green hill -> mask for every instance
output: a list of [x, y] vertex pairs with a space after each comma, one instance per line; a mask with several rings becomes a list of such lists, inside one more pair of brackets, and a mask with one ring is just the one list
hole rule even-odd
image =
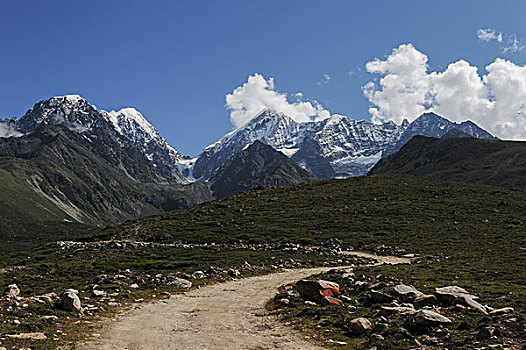
[[406, 174], [458, 181], [499, 186], [518, 189], [526, 190], [526, 142], [491, 140], [476, 139], [467, 137], [439, 139], [417, 136], [412, 139], [398, 152], [380, 160], [371, 170], [369, 174]]

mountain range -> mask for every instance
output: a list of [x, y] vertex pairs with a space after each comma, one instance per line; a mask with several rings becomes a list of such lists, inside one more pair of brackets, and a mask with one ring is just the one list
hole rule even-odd
[[433, 113], [424, 114], [412, 122], [375, 124], [336, 115], [324, 120], [300, 123], [285, 115], [268, 109], [208, 147], [196, 158], [184, 157], [163, 138], [159, 133], [137, 110], [130, 108], [113, 111], [100, 110], [78, 95], [57, 96], [37, 103], [21, 117], [0, 121], [0, 187], [2, 191], [1, 203], [4, 210], [3, 217], [28, 215], [47, 220], [62, 220], [89, 223], [113, 223], [162, 211], [184, 207], [222, 196], [262, 186], [284, 185], [322, 179], [364, 175], [382, 158], [397, 151], [415, 135], [439, 137], [453, 130], [478, 138], [494, 139], [494, 137], [471, 122], [454, 123]]
[[455, 123], [433, 113], [425, 113], [411, 123], [405, 121], [400, 125], [390, 122], [376, 124], [336, 115], [324, 120], [300, 123], [283, 114], [269, 110], [265, 110], [240, 128], [236, 129], [205, 149], [198, 157], [186, 163], [187, 167], [183, 174], [191, 178], [205, 180], [212, 178], [223, 162], [247, 147], [257, 140], [269, 145], [286, 155], [319, 178], [324, 179], [365, 175], [382, 158], [397, 151], [416, 134], [432, 137], [439, 137], [451, 130], [455, 129], [477, 138], [494, 139], [496, 138], [470, 121]]

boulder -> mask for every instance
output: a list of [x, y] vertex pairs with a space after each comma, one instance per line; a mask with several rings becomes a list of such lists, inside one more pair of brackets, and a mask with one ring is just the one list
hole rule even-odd
[[5, 289], [4, 294], [4, 296], [9, 297], [15, 297], [19, 295], [20, 294], [20, 290], [16, 284], [11, 284]]
[[340, 300], [339, 299], [328, 296], [325, 296], [321, 298], [321, 305], [324, 306], [332, 305], [343, 306], [343, 302]]
[[192, 282], [188, 280], [181, 278], [174, 277], [176, 278], [172, 278], [168, 283], [170, 285], [181, 288], [188, 289], [192, 287]]
[[495, 332], [495, 328], [493, 327], [484, 327], [479, 330], [475, 337], [479, 340], [485, 340], [489, 339], [493, 336]]
[[368, 319], [362, 317], [351, 320], [348, 325], [349, 330], [358, 335], [362, 334], [366, 332], [372, 328], [372, 324], [371, 323]]
[[438, 299], [433, 295], [427, 295], [423, 294], [415, 298], [416, 299], [412, 302], [415, 307], [419, 307], [419, 308], [427, 306], [434, 306], [439, 304]]
[[435, 294], [439, 301], [447, 305], [462, 304], [465, 302], [464, 297], [465, 295], [471, 296], [472, 299], [479, 299], [475, 296], [472, 296], [464, 289], [460, 287], [456, 286], [447, 286], [435, 289]]
[[415, 288], [414, 287], [409, 285], [400, 284], [393, 287], [392, 292], [395, 295], [405, 302], [413, 302], [415, 298], [416, 298], [421, 295], [423, 295], [423, 293], [419, 291]]
[[301, 280], [296, 283], [296, 289], [300, 294], [302, 298], [307, 299], [313, 300], [319, 302], [321, 301], [322, 297], [326, 296], [331, 297], [337, 297], [339, 294], [339, 285], [333, 282], [321, 280], [315, 281], [305, 280]]
[[62, 294], [60, 302], [60, 306], [63, 310], [68, 311], [76, 311], [80, 312], [82, 311], [81, 302], [77, 294], [79, 292], [77, 291], [72, 289], [68, 289]]
[[134, 289], [138, 289], [139, 287], [140, 286], [136, 283], [134, 283], [130, 285], [129, 288]]
[[371, 290], [370, 295], [371, 296], [370, 298], [372, 302], [377, 303], [390, 303], [393, 299], [394, 298], [390, 295], [381, 291]]
[[192, 278], [197, 279], [202, 279], [206, 277], [205, 273], [202, 271], [196, 271], [192, 274]]
[[425, 310], [420, 310], [413, 314], [409, 316], [407, 322], [408, 326], [415, 328], [443, 325], [451, 324], [452, 320], [436, 312], [423, 309]]
[[439, 301], [447, 305], [451, 305], [458, 304], [474, 308], [480, 311], [485, 314], [488, 314], [486, 307], [477, 302], [478, 297], [470, 294], [464, 289], [460, 287], [456, 286], [446, 286], [448, 287], [436, 288], [435, 293]]

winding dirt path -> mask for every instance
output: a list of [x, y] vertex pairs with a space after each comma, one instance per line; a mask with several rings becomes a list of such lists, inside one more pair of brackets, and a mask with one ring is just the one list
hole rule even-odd
[[[194, 349], [249, 349], [253, 350], [272, 349], [321, 349], [306, 340], [298, 333], [266, 315], [264, 304], [273, 296], [280, 285], [298, 280], [308, 276], [326, 271], [333, 268], [311, 268], [305, 269], [288, 270], [284, 272], [231, 281], [191, 291], [185, 295], [177, 295], [165, 301], [147, 304], [122, 314], [116, 320], [109, 323], [99, 338], [90, 341], [77, 347], [84, 350], [107, 349], [175, 349], [179, 350]], [[402, 260], [371, 255], [366, 257], [378, 258], [379, 262], [397, 263], [409, 263], [409, 259]]]

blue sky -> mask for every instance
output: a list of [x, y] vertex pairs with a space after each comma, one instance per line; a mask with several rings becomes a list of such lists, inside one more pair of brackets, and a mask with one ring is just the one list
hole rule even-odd
[[[428, 71], [442, 71], [451, 63], [462, 59], [479, 68], [479, 75], [485, 74], [485, 67], [501, 56], [521, 68], [526, 62], [526, 50], [503, 50], [512, 36], [520, 43], [526, 42], [526, 2], [510, 1], [289, 1], [94, 1], [50, 0], [46, 1], [0, 0], [0, 118], [20, 116], [37, 101], [56, 95], [78, 93], [100, 108], [108, 110], [131, 106], [137, 108], [173, 146], [185, 154], [194, 155], [233, 128], [224, 97], [257, 72], [267, 79], [274, 77], [275, 90], [292, 95], [302, 91], [305, 100], [316, 100], [329, 112], [370, 120], [370, 105], [388, 100], [383, 96], [365, 98], [361, 87], [379, 76], [365, 71], [365, 64], [377, 58], [383, 60], [402, 44], [410, 43], [428, 58]], [[484, 41], [476, 36], [479, 29], [494, 29], [495, 40]], [[380, 113], [389, 114], [386, 108], [379, 108]], [[496, 39], [499, 33], [505, 38], [500, 42]]]

